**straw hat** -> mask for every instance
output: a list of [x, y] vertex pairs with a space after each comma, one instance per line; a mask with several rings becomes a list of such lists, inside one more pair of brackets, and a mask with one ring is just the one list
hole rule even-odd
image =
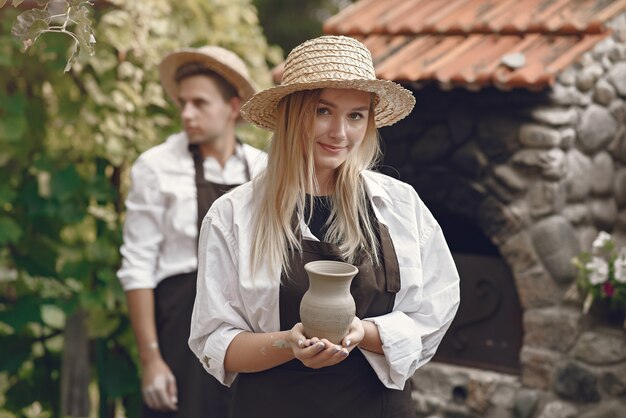
[[242, 106], [241, 113], [244, 119], [262, 128], [274, 130], [276, 122], [276, 113], [278, 104], [283, 97], [297, 91], [325, 88], [338, 88], [355, 89], [375, 93], [378, 99], [375, 108], [375, 119], [377, 127], [388, 126], [407, 116], [411, 111], [415, 103], [412, 93], [395, 82], [376, 79], [375, 73], [370, 52], [363, 44], [352, 38], [341, 36], [323, 36], [305, 42], [292, 50], [286, 59], [281, 84], [258, 93]]
[[250, 79], [248, 71], [243, 61], [234, 53], [228, 50], [218, 46], [205, 46], [197, 49], [184, 49], [167, 55], [162, 61], [159, 66], [161, 82], [165, 91], [172, 100], [177, 101], [178, 97], [178, 84], [175, 79], [176, 72], [182, 65], [194, 62], [198, 63], [213, 71], [221, 76], [237, 90], [239, 96], [244, 102], [254, 95], [256, 91]]

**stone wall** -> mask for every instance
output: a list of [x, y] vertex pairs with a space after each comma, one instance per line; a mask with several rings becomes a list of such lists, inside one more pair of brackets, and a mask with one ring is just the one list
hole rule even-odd
[[433, 362], [417, 372], [414, 378], [416, 407], [419, 417], [510, 417], [529, 418], [592, 417], [596, 418], [626, 416], [626, 335], [620, 323], [602, 314], [581, 315], [581, 302], [572, 291], [575, 274], [571, 259], [582, 250], [588, 250], [600, 229], [611, 232], [622, 245], [626, 240], [626, 16], [620, 16], [611, 23], [615, 33], [581, 58], [580, 62], [563, 72], [552, 89], [538, 93], [519, 91], [504, 92], [489, 88], [474, 92], [459, 89], [444, 91], [432, 86], [414, 90], [418, 103], [411, 117], [383, 131], [385, 157], [382, 170], [412, 184], [436, 215], [439, 208], [463, 217], [478, 225], [497, 247], [513, 273], [524, 314], [524, 342], [520, 354], [521, 376], [513, 376], [447, 365]]

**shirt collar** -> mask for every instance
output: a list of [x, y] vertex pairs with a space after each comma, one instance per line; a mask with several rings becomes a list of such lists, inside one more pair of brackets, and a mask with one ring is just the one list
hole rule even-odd
[[[185, 132], [183, 130], [182, 132], [172, 135], [172, 140], [176, 142], [181, 149], [184, 150], [185, 155], [187, 155], [189, 141]], [[228, 158], [236, 157], [240, 161], [245, 161], [245, 153], [243, 144], [238, 138], [235, 145], [235, 150], [233, 155]]]
[[[373, 201], [376, 197], [391, 205], [393, 205], [393, 201], [385, 189], [376, 180], [371, 171], [363, 171], [361, 175], [364, 181], [368, 194]], [[319, 241], [319, 239], [313, 235], [303, 219], [300, 219], [300, 229], [304, 238], [312, 240]], [[382, 222], [377, 209], [375, 209], [378, 219]]]
[[366, 189], [371, 199], [379, 198], [388, 204], [393, 206], [393, 201], [390, 196], [382, 185], [377, 181], [373, 173], [369, 171], [362, 171], [361, 175], [364, 181]]
[[233, 155], [242, 161], [246, 160], [245, 159], [245, 156], [243, 144], [240, 140], [237, 140], [235, 147], [235, 151]]

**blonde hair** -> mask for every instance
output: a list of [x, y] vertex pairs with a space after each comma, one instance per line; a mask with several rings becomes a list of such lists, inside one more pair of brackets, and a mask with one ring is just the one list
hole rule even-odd
[[[251, 273], [256, 272], [264, 262], [269, 263], [270, 271], [276, 273], [287, 269], [289, 260], [289, 250], [301, 251], [300, 235], [296, 231], [303, 216], [307, 190], [317, 190], [313, 153], [315, 129], [314, 125], [321, 89], [294, 92], [280, 101], [277, 112], [277, 124], [268, 152], [267, 170], [255, 180], [260, 207], [256, 215], [251, 251]], [[365, 136], [361, 144], [335, 172], [335, 189], [331, 198], [332, 206], [325, 241], [337, 244], [344, 260], [350, 263], [357, 262], [362, 252], [377, 264], [379, 252], [376, 233], [370, 218], [368, 198], [360, 173], [374, 165], [380, 154], [374, 115], [375, 96], [372, 95]], [[313, 213], [313, 197], [308, 200]]]

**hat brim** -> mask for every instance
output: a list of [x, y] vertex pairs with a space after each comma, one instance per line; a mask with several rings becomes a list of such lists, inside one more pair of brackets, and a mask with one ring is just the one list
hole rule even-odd
[[256, 90], [251, 81], [229, 66], [224, 64], [218, 60], [205, 54], [199, 53], [193, 50], [183, 50], [168, 55], [162, 60], [159, 66], [159, 71], [162, 85], [166, 93], [174, 102], [178, 102], [178, 84], [175, 79], [175, 75], [178, 68], [183, 65], [192, 62], [197, 62], [220, 75], [229, 83], [235, 87], [243, 103], [248, 100], [255, 94]]
[[241, 114], [244, 119], [258, 127], [273, 131], [276, 125], [276, 113], [280, 100], [290, 94], [298, 91], [328, 88], [353, 89], [370, 92], [376, 94], [378, 99], [375, 109], [375, 121], [377, 127], [389, 126], [406, 117], [412, 110], [415, 104], [415, 99], [411, 92], [398, 84], [387, 80], [360, 80], [331, 80], [308, 83], [294, 83], [272, 87], [256, 94], [242, 106]]

